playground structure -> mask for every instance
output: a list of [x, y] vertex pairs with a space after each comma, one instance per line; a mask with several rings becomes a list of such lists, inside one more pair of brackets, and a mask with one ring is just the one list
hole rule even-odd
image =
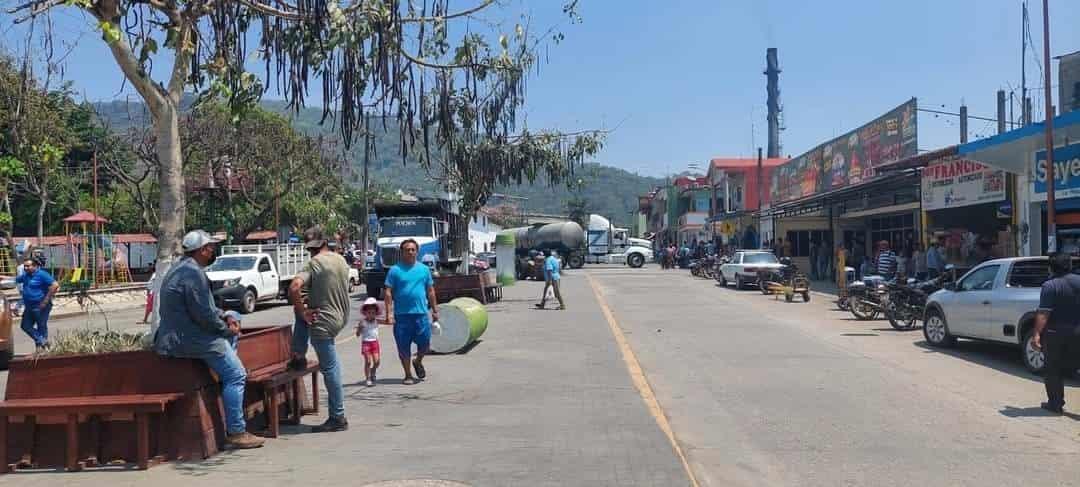
[[47, 237], [41, 240], [32, 238], [24, 239], [35, 252], [40, 251], [45, 261], [44, 266], [52, 272], [65, 291], [76, 291], [131, 282], [131, 273], [127, 263], [127, 253], [115, 235], [105, 232], [103, 226], [108, 220], [87, 211], [81, 211], [64, 219], [64, 235], [60, 237]]

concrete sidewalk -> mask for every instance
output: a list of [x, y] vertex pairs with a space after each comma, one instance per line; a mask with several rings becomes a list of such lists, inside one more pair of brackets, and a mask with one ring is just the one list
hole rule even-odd
[[[343, 331], [338, 352], [345, 368], [346, 408], [351, 430], [341, 433], [309, 434], [306, 427], [283, 427], [283, 435], [259, 450], [226, 453], [205, 461], [159, 466], [144, 472], [10, 475], [0, 481], [22, 486], [136, 485], [177, 486], [198, 482], [202, 486], [275, 485], [331, 485], [354, 486], [383, 481], [415, 479], [443, 479], [477, 486], [536, 485], [565, 486], [631, 485], [684, 486], [690, 483], [677, 457], [633, 386], [607, 324], [583, 273], [566, 273], [562, 290], [569, 307], [568, 311], [543, 311], [532, 309], [543, 284], [528, 281], [505, 289], [503, 301], [489, 306], [490, 326], [480, 342], [466, 354], [428, 357], [428, 381], [412, 386], [399, 385], [403, 373], [396, 358], [391, 328], [383, 327], [380, 336], [383, 359], [376, 388], [362, 387], [363, 363], [358, 343]], [[320, 417], [304, 417], [308, 426], [325, 419], [325, 406]]]

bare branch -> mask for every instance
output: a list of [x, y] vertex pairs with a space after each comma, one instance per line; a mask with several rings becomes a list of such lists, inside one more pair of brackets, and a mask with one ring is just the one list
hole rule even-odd
[[7, 10], [7, 14], [15, 14], [27, 9], [31, 10], [24, 15], [15, 19], [13, 23], [19, 24], [31, 19], [45, 12], [58, 5], [64, 4], [65, 0], [34, 0]]

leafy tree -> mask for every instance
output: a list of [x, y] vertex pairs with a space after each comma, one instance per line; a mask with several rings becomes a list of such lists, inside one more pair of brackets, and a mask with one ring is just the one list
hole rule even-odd
[[[81, 9], [93, 19], [120, 70], [146, 104], [152, 116], [159, 172], [159, 271], [163, 270], [178, 248], [187, 209], [180, 106], [185, 89], [192, 88], [223, 99], [237, 118], [264, 93], [264, 81], [245, 69], [249, 45], [255, 47], [265, 63], [267, 78], [273, 77], [293, 108], [301, 107], [313, 81], [321, 84], [324, 119], [333, 119], [347, 145], [358, 135], [371, 134], [361, 122], [371, 113], [390, 116], [400, 129], [403, 159], [408, 153], [421, 153], [420, 161], [464, 195], [467, 212], [480, 207], [495, 185], [534, 179], [544, 173], [552, 184], [559, 184], [586, 157], [601, 148], [597, 133], [566, 135], [547, 132], [517, 132], [528, 74], [536, 66], [539, 40], [526, 21], [498, 35], [484, 36], [466, 22], [497, 4], [494, 0], [481, 0], [473, 7], [451, 11], [448, 0], [352, 0], [345, 3], [248, 0], [28, 0], [9, 9], [23, 23], [58, 7]], [[173, 63], [165, 80], [153, 79], [151, 64]], [[562, 9], [576, 22], [576, 0], [568, 0]], [[563, 34], [549, 31], [540, 35], [559, 41]], [[464, 32], [450, 34], [453, 25], [464, 26]]]

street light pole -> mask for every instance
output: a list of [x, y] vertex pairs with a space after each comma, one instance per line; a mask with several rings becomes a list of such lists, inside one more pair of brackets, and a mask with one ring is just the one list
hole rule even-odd
[[1055, 188], [1056, 182], [1054, 174], [1053, 104], [1052, 106], [1050, 49], [1048, 0], [1043, 0], [1043, 17], [1044, 37], [1043, 41], [1044, 53], [1044, 88], [1045, 110], [1046, 119], [1045, 124], [1047, 179], [1047, 204], [1048, 252], [1052, 253], [1057, 251], [1056, 235]]

